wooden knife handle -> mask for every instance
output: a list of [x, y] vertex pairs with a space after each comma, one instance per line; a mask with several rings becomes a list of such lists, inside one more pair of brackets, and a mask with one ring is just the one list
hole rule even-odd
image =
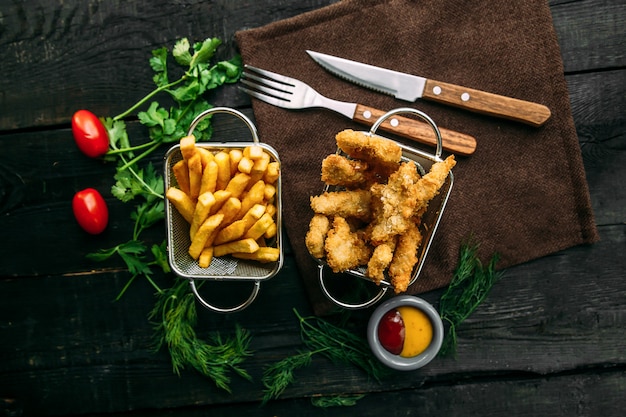
[[426, 81], [423, 98], [451, 105], [479, 113], [500, 117], [524, 123], [537, 127], [542, 125], [548, 120], [551, 115], [550, 109], [545, 106], [540, 104], [490, 93], [430, 79]]
[[[381, 129], [418, 142], [436, 147], [437, 143], [435, 134], [431, 126], [426, 123], [410, 118], [394, 115], [383, 122], [380, 126]], [[443, 149], [458, 155], [470, 155], [475, 151], [476, 145], [476, 141], [474, 137], [461, 133], [443, 128], [439, 128], [442, 138]], [[358, 104], [353, 119], [354, 120], [365, 125], [372, 126], [376, 120], [387, 112], [359, 104]]]

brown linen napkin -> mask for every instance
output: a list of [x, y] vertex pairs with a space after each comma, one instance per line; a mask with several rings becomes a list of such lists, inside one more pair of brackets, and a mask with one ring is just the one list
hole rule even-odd
[[[425, 111], [440, 126], [476, 136], [478, 145], [475, 155], [457, 158], [454, 187], [422, 274], [408, 292], [414, 294], [442, 287], [449, 283], [456, 266], [460, 244], [471, 235], [480, 243], [480, 256], [486, 260], [494, 251], [501, 254], [500, 269], [525, 262], [572, 246], [598, 241], [579, 145], [572, 118], [559, 49], [546, 0], [515, 2], [507, 0], [483, 0], [470, 2], [462, 0], [344, 0], [333, 5], [259, 28], [238, 32], [236, 37], [244, 63], [298, 78], [327, 96], [335, 99], [366, 104], [385, 110], [409, 106]], [[320, 169], [322, 158], [336, 150], [334, 135], [345, 128], [369, 130], [329, 111], [321, 109], [289, 111], [254, 100], [253, 108], [261, 140], [274, 146], [280, 154], [283, 172], [284, 225], [316, 314], [324, 314], [332, 306], [321, 292], [317, 279], [317, 267], [305, 248], [304, 238], [312, 212], [309, 206], [309, 197], [321, 193]], [[306, 48], [400, 71], [544, 104], [552, 110], [552, 118], [542, 127], [536, 128], [420, 100], [415, 103], [402, 102], [341, 80], [326, 72], [307, 56]]]

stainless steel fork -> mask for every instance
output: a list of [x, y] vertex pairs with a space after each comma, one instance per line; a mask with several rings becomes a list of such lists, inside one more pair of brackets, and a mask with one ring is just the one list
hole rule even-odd
[[[246, 86], [239, 86], [240, 89], [253, 97], [275, 106], [288, 109], [325, 108], [339, 113], [355, 121], [368, 126], [372, 125], [386, 112], [362, 104], [345, 102], [327, 98], [302, 81], [276, 73], [251, 66], [246, 65], [240, 81]], [[426, 145], [436, 146], [436, 138], [434, 132], [428, 124], [413, 119], [400, 116], [394, 116], [380, 125], [381, 129]], [[439, 128], [442, 138], [442, 145], [445, 150], [461, 155], [469, 155], [473, 153], [476, 147], [476, 140], [471, 136], [443, 128]]]

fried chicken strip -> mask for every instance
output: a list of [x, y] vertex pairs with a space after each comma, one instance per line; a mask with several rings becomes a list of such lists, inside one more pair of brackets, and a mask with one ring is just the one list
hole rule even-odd
[[352, 232], [348, 223], [345, 219], [339, 216], [335, 216], [332, 229], [328, 233], [325, 242], [325, 248], [327, 263], [330, 268], [336, 273], [342, 272], [366, 263], [371, 255], [371, 249], [358, 233]]
[[327, 216], [320, 214], [315, 214], [311, 219], [309, 225], [309, 229], [305, 237], [305, 244], [310, 254], [314, 257], [318, 259], [324, 258], [325, 254], [324, 249], [324, 245], [327, 234], [331, 227], [330, 221]]
[[370, 188], [372, 195], [373, 216], [374, 220], [370, 223], [369, 230], [370, 239], [375, 246], [390, 240], [394, 236], [404, 233], [411, 224], [417, 201], [415, 184], [419, 181], [419, 175], [416, 166], [413, 162], [404, 162], [397, 171], [390, 176], [387, 185], [374, 185]]
[[328, 185], [343, 186], [350, 188], [360, 186], [370, 181], [370, 176], [368, 170], [368, 163], [358, 160], [352, 160], [340, 155], [335, 154], [331, 154], [322, 161], [321, 180]]
[[401, 159], [402, 155], [402, 148], [396, 143], [390, 140], [375, 136], [371, 136], [362, 132], [347, 129], [340, 132], [336, 135], [337, 146], [352, 158], [364, 160], [375, 169], [379, 167], [385, 176], [396, 170]]
[[399, 236], [394, 253], [393, 258], [389, 266], [389, 275], [396, 294], [406, 291], [412, 276], [413, 269], [418, 260], [417, 255], [417, 250], [422, 240], [422, 236], [415, 224], [411, 224], [407, 230], [403, 234]]
[[371, 198], [371, 193], [367, 190], [360, 190], [354, 190], [329, 192], [325, 192], [318, 196], [314, 196], [310, 198], [310, 203], [311, 207], [315, 213], [322, 214], [329, 216], [339, 216], [344, 218], [353, 217], [362, 220], [368, 220], [371, 216], [370, 204]]
[[394, 237], [389, 241], [383, 243], [375, 248], [369, 261], [368, 260], [366, 275], [378, 285], [384, 278], [384, 271], [386, 270], [393, 258], [394, 251], [396, 246], [396, 238]]
[[456, 164], [454, 155], [451, 155], [443, 161], [434, 163], [429, 172], [420, 179], [415, 185], [415, 191], [417, 202], [415, 209], [416, 215], [421, 216], [426, 210], [430, 201], [438, 194], [446, 179], [450, 171]]

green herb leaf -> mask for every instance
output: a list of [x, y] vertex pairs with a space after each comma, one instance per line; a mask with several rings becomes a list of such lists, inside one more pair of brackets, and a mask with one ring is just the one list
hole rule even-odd
[[192, 60], [192, 56], [189, 51], [190, 49], [190, 44], [187, 38], [182, 38], [176, 42], [174, 47], [172, 53], [177, 63], [183, 66], [189, 66]]
[[470, 316], [488, 295], [492, 287], [501, 278], [502, 273], [496, 272], [496, 265], [499, 258], [498, 253], [492, 256], [487, 266], [483, 266], [477, 254], [479, 245], [470, 241], [461, 245], [459, 263], [449, 286], [441, 297], [439, 307], [441, 317], [450, 327], [444, 338], [443, 344], [439, 354], [443, 356], [455, 353], [457, 344], [456, 329], [464, 320]]
[[164, 346], [168, 347], [174, 372], [179, 375], [182, 370], [188, 367], [213, 380], [217, 387], [230, 392], [230, 371], [246, 379], [251, 380], [250, 375], [240, 365], [253, 353], [249, 350], [250, 334], [237, 325], [234, 336], [224, 340], [218, 333], [211, 335], [207, 341], [200, 339], [194, 329], [197, 320], [195, 299], [193, 294], [188, 290], [188, 280], [178, 279], [173, 286], [159, 294], [155, 305], [149, 316], [154, 323], [155, 334], [154, 349], [158, 350]]

